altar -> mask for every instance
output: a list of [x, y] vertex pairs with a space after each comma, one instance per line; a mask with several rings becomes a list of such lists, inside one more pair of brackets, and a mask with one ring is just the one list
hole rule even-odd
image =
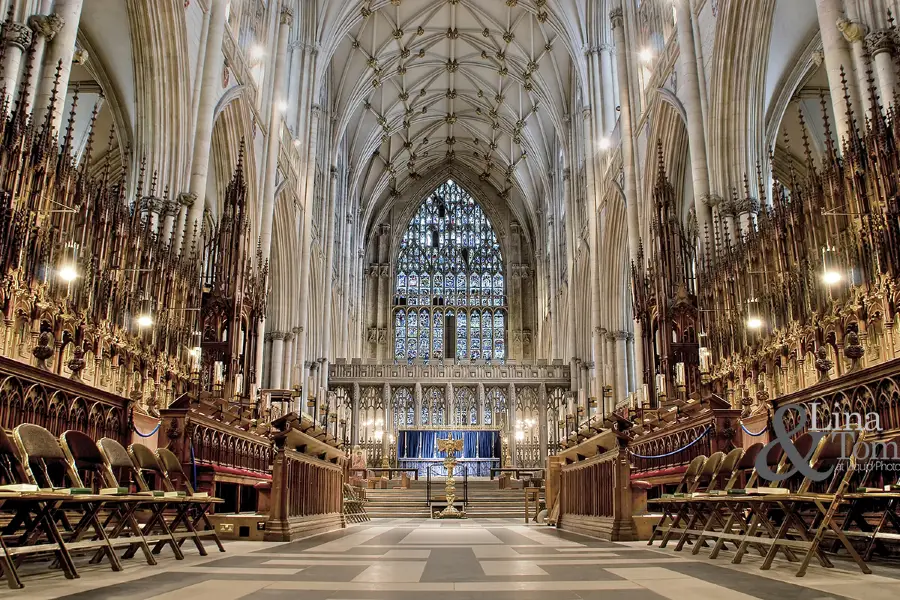
[[417, 469], [420, 477], [426, 477], [430, 468], [432, 476], [447, 476], [443, 461], [447, 455], [437, 449], [437, 439], [450, 437], [463, 440], [463, 451], [457, 462], [455, 473], [456, 477], [462, 477], [465, 471], [469, 476], [489, 477], [491, 468], [501, 467], [501, 443], [499, 430], [456, 431], [424, 430], [400, 430], [397, 443], [397, 465], [402, 468]]

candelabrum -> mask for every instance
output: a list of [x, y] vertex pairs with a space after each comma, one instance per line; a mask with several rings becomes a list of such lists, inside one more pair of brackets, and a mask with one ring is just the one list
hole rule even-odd
[[457, 462], [456, 457], [456, 452], [463, 450], [463, 440], [449, 437], [445, 439], [437, 439], [438, 450], [446, 453], [444, 464], [447, 474], [445, 490], [447, 505], [445, 509], [435, 517], [440, 518], [465, 518], [465, 512], [457, 510], [454, 506], [454, 502], [456, 498], [455, 491], [455, 482], [453, 473]]

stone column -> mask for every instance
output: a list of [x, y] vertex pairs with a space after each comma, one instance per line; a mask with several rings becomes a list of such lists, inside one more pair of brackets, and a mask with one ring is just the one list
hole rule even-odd
[[263, 262], [269, 261], [271, 250], [275, 204], [275, 195], [278, 159], [281, 140], [281, 126], [283, 119], [283, 111], [279, 109], [279, 104], [286, 101], [286, 58], [288, 37], [293, 18], [292, 12], [284, 7], [280, 14], [275, 65], [272, 81], [272, 102], [268, 130], [263, 192], [261, 200], [260, 231], [260, 243]]
[[352, 448], [359, 444], [360, 411], [361, 395], [361, 391], [359, 383], [353, 381], [352, 388], [351, 423], [351, 448]]
[[384, 383], [383, 388], [384, 422], [383, 426], [382, 447], [382, 467], [389, 466], [390, 462], [389, 453], [389, 438], [391, 427], [391, 417], [392, 413], [391, 398], [391, 388], [388, 383]]
[[[596, 124], [597, 115], [586, 109], [583, 114], [587, 183], [587, 199], [588, 229], [590, 237], [589, 248], [589, 262], [590, 294], [589, 303], [590, 317], [591, 347], [594, 360], [600, 361], [602, 339], [598, 335], [599, 324], [601, 317], [601, 295], [599, 277], [599, 245], [600, 235], [597, 214], [599, 193], [595, 168], [597, 162], [595, 156], [596, 141], [594, 139], [592, 123]], [[594, 104], [601, 102], [600, 97], [596, 95], [593, 100]], [[598, 384], [594, 381], [592, 387]], [[589, 379], [592, 374], [588, 373]]]
[[303, 226], [301, 262], [300, 268], [301, 282], [299, 302], [299, 325], [300, 333], [298, 337], [297, 352], [297, 359], [300, 365], [306, 361], [308, 336], [307, 329], [309, 318], [310, 271], [312, 235], [312, 216], [314, 199], [313, 192], [313, 184], [315, 173], [314, 158], [317, 152], [320, 110], [314, 105], [310, 119], [310, 133], [308, 157], [312, 157], [310, 162], [307, 166], [307, 181], [303, 201]]
[[860, 104], [860, 96], [856, 81], [853, 76], [853, 65], [849, 47], [837, 25], [838, 20], [844, 18], [842, 0], [816, 0], [817, 13], [822, 40], [824, 57], [832, 103], [834, 110], [839, 143], [848, 136], [851, 125], [847, 123], [848, 107], [844, 97], [841, 70], [845, 72], [850, 104], [858, 111]]
[[281, 381], [273, 381], [271, 385], [282, 389], [290, 389], [291, 387], [293, 348], [294, 333], [285, 333], [282, 367], [282, 377]]
[[691, 0], [680, 0], [673, 3], [676, 10], [679, 56], [680, 78], [679, 86], [681, 98], [687, 115], [688, 137], [691, 158], [694, 204], [700, 238], [700, 253], [706, 252], [703, 244], [704, 232], [711, 231], [712, 213], [703, 200], [710, 192], [706, 142], [701, 99], [701, 92], [692, 22]]
[[628, 392], [627, 340], [629, 334], [624, 331], [619, 331], [615, 333], [616, 357], [617, 383], [617, 395], [615, 399], [617, 403], [624, 400]]
[[627, 348], [629, 360], [628, 361], [628, 374], [629, 390], [633, 391], [637, 389], [636, 370], [635, 337], [629, 333], [627, 337]]
[[[55, 13], [45, 15], [33, 15], [28, 18], [28, 25], [33, 33], [33, 44], [29, 59], [32, 76], [25, 89], [25, 103], [27, 107], [33, 107], [38, 83], [36, 79], [41, 71], [41, 66], [47, 46], [54, 38], [63, 26], [63, 22], [60, 16]], [[12, 88], [7, 88], [7, 94], [12, 97]]]
[[422, 414], [423, 392], [421, 383], [417, 381], [414, 386], [415, 413], [414, 416], [414, 426], [418, 428], [422, 426]]
[[854, 109], [856, 116], [860, 121], [860, 126], [862, 130], [864, 123], [862, 116], [871, 118], [871, 107], [868, 97], [868, 79], [866, 71], [867, 52], [865, 40], [869, 30], [865, 24], [851, 21], [845, 18], [837, 20], [837, 26], [844, 38], [850, 45], [854, 66], [852, 74], [848, 72], [848, 79], [854, 75], [858, 85], [860, 104], [855, 104]]
[[32, 30], [25, 24], [13, 22], [7, 23], [4, 32], [5, 55], [3, 61], [3, 71], [2, 88], [10, 100], [10, 111], [14, 107], [17, 96], [17, 86], [22, 59], [24, 51], [30, 47], [32, 39]]
[[563, 172], [563, 195], [566, 214], [566, 220], [567, 242], [566, 246], [567, 276], [568, 304], [566, 342], [566, 360], [571, 361], [576, 357], [576, 336], [577, 328], [576, 323], [577, 299], [576, 280], [575, 248], [577, 241], [576, 230], [575, 208], [572, 199], [570, 169], [566, 168]]
[[191, 173], [189, 193], [193, 200], [192, 204], [180, 214], [174, 235], [174, 245], [183, 251], [190, 248], [195, 225], [201, 219], [205, 203], [215, 109], [220, 95], [224, 56], [222, 50], [225, 29], [228, 0], [210, 0], [210, 14], [208, 35], [202, 74], [202, 80], [191, 164]]
[[267, 380], [267, 377], [271, 370], [272, 358], [272, 332], [265, 334], [263, 337], [264, 341], [263, 346], [264, 354], [263, 367], [259, 376], [260, 384], [260, 388], [266, 386], [271, 387]]
[[582, 375], [582, 386], [583, 396], [581, 405], [584, 411], [584, 418], [589, 419], [591, 415], [590, 412], [590, 399], [592, 395], [593, 386], [591, 384], [591, 370], [594, 366], [594, 361], [583, 362], [582, 367], [583, 372]]
[[617, 102], [614, 93], [613, 60], [612, 54], [614, 49], [612, 45], [608, 44], [601, 44], [598, 54], [600, 66], [600, 76], [602, 84], [602, 91], [603, 95], [600, 107], [595, 107], [596, 110], [602, 110], [602, 134], [607, 137], [614, 130], [617, 118], [616, 113], [616, 108]]
[[[335, 299], [333, 293], [334, 273], [334, 259], [335, 215], [338, 202], [337, 193], [338, 171], [337, 167], [333, 165], [330, 170], [331, 177], [326, 207], [328, 211], [326, 218], [326, 227], [323, 233], [325, 240], [325, 263], [323, 287], [325, 298], [325, 313], [323, 321], [323, 347], [326, 354], [333, 355], [332, 338], [332, 328], [333, 310]], [[388, 319], [388, 329], [390, 329], [390, 319]]]
[[896, 50], [893, 32], [889, 29], [882, 29], [871, 32], [866, 38], [868, 49], [874, 60], [874, 66], [882, 108], [886, 111], [894, 102], [894, 90], [896, 83], [896, 74], [894, 68], [893, 56]]
[[61, 124], [65, 95], [68, 88], [72, 63], [74, 58], [77, 35], [84, 0], [57, 0], [54, 5], [54, 12], [62, 22], [62, 26], [47, 47], [41, 72], [32, 75], [39, 78], [34, 113], [42, 119], [50, 105], [56, 88], [57, 98], [53, 112], [52, 129], [58, 132]]
[[542, 382], [539, 386], [538, 392], [539, 422], [539, 430], [538, 434], [539, 446], [539, 460], [542, 465], [548, 455], [548, 422], [547, 415], [548, 409], [546, 385]]
[[[628, 82], [628, 59], [622, 8], [613, 8], [610, 15], [617, 52], [620, 102], [620, 126], [625, 180], [624, 191], [626, 203], [629, 255], [631, 262], [642, 270], [643, 266], [639, 258], [640, 238], [638, 207], [640, 200], [639, 191], [637, 186], [631, 106]], [[637, 340], [635, 351], [635, 370], [643, 376], [644, 371], [641, 324], [640, 320], [634, 320], [634, 329]]]
[[624, 191], [626, 202], [629, 256], [633, 263], [638, 264], [638, 259], [640, 243], [640, 233], [638, 215], [639, 191], [637, 185], [630, 95], [628, 81], [628, 46], [626, 42], [622, 8], [618, 7], [613, 9], [610, 14], [615, 41], [618, 67], [620, 115], [620, 127], [622, 143], [623, 167], [625, 179], [624, 186]]
[[300, 335], [303, 331], [298, 327], [294, 327], [292, 330], [292, 361], [289, 367], [290, 369], [288, 374], [290, 378], [289, 385], [287, 387], [292, 389], [301, 384], [301, 375], [303, 368], [302, 362], [298, 362], [298, 353], [297, 351]]
[[509, 453], [513, 462], [510, 464], [515, 464], [516, 456], [515, 424], [516, 418], [516, 389], [514, 383], [509, 383], [507, 393], [507, 409], [505, 434], [507, 438]]
[[483, 383], [478, 382], [477, 387], [477, 425], [484, 425], [485, 401], [485, 388]]
[[280, 384], [283, 375], [284, 357], [284, 344], [285, 334], [282, 332], [272, 332], [271, 359], [270, 372], [268, 380], [268, 384], [270, 388], [277, 388]]
[[607, 369], [609, 376], [607, 380], [607, 385], [611, 386], [613, 393], [610, 399], [605, 400], [605, 414], [609, 414], [614, 407], [617, 399], [617, 395], [622, 384], [620, 381], [621, 376], [617, 368], [617, 348], [616, 343], [617, 337], [615, 332], [609, 332], [606, 337], [607, 345]]
[[455, 404], [453, 384], [448, 382], [445, 387], [445, 412], [444, 425], [455, 426], [455, 419], [454, 410]]
[[312, 407], [307, 403], [316, 391], [315, 386], [316, 376], [316, 372], [318, 365], [315, 361], [305, 361], [304, 365], [306, 368], [306, 374], [304, 378], [302, 402], [309, 416], [316, 420], [316, 405], [319, 399], [314, 397], [315, 401]]

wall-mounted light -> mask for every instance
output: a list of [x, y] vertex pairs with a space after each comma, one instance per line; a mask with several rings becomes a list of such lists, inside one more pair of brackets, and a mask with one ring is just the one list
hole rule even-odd
[[142, 328], [146, 328], [152, 326], [154, 322], [152, 314], [150, 301], [146, 299], [141, 300], [139, 311], [137, 314], [136, 321], [137, 325]]
[[764, 323], [759, 310], [759, 303], [757, 299], [753, 298], [748, 301], [748, 308], [746, 324], [747, 328], [753, 330], [758, 330], [762, 328]]
[[831, 286], [839, 284], [843, 279], [843, 275], [838, 268], [835, 248], [831, 247], [826, 247], [822, 249], [823, 265], [822, 281], [827, 286]]
[[639, 57], [642, 62], [646, 63], [650, 63], [653, 59], [654, 55], [652, 50], [649, 48], [643, 48], [639, 53]]
[[76, 279], [79, 275], [77, 269], [75, 254], [76, 248], [74, 243], [68, 243], [64, 248], [57, 271], [57, 275], [66, 283], [70, 283]]

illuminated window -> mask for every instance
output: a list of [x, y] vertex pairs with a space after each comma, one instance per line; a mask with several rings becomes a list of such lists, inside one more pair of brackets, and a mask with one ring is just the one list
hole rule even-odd
[[401, 241], [397, 265], [394, 306], [395, 358], [399, 360], [426, 359], [441, 359], [455, 350], [448, 345], [455, 343], [456, 359], [504, 360], [506, 356], [507, 305], [503, 263], [497, 235], [479, 204], [452, 180], [448, 180], [423, 201], [405, 232]]

